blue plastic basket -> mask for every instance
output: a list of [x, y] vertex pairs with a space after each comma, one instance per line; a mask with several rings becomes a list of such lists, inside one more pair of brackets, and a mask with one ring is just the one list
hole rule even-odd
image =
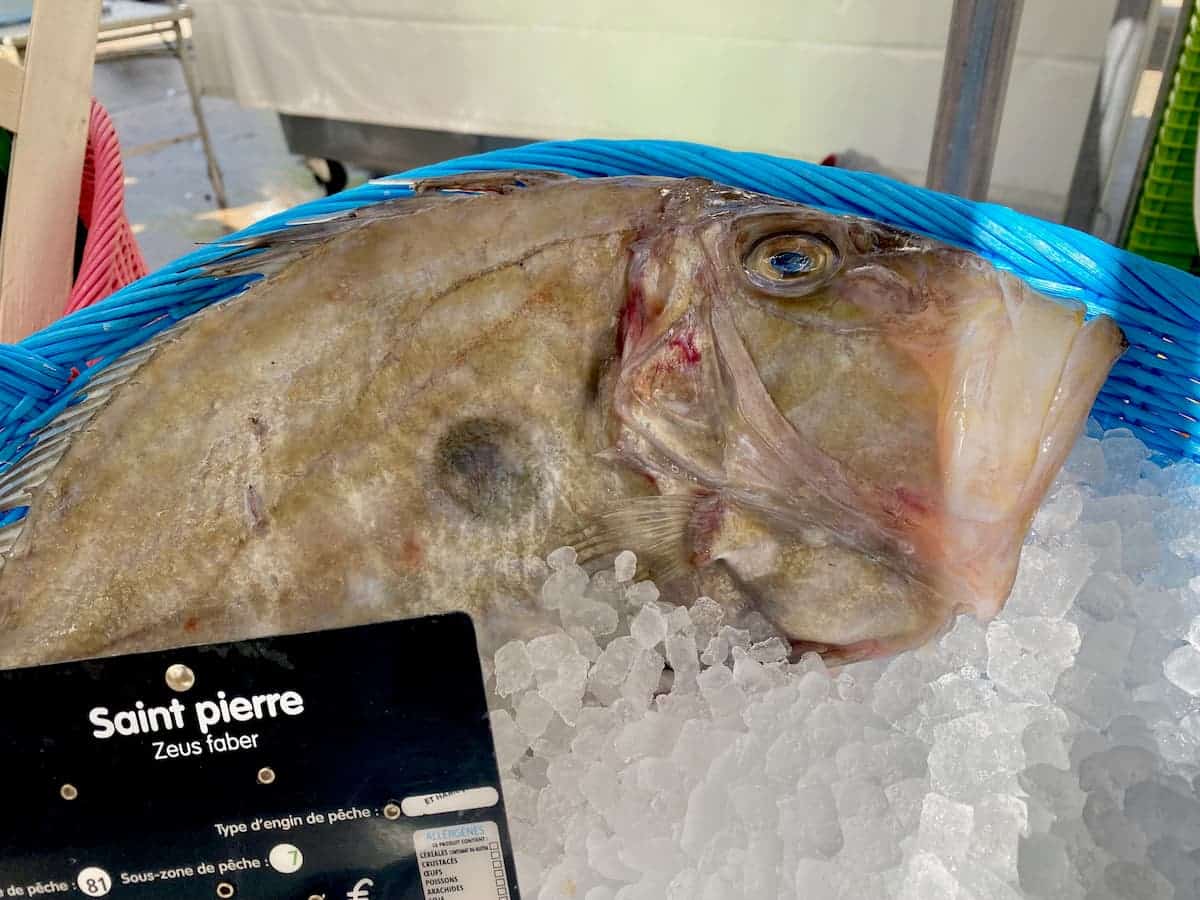
[[[325, 214], [410, 194], [400, 179], [486, 170], [519, 169], [555, 170], [582, 177], [640, 174], [674, 177], [699, 176], [838, 212], [867, 216], [973, 250], [1051, 296], [1083, 301], [1091, 315], [1108, 313], [1120, 323], [1133, 345], [1111, 374], [1093, 412], [1104, 427], [1127, 426], [1164, 457], [1200, 459], [1200, 300], [1200, 278], [1132, 254], [1089, 235], [992, 204], [979, 203], [899, 183], [881, 176], [832, 168], [794, 160], [678, 142], [585, 140], [541, 143], [457, 159], [404, 173], [393, 183], [379, 181], [272, 216], [227, 239], [273, 230], [299, 218]], [[256, 277], [198, 278], [200, 267], [228, 250], [219, 244], [203, 247], [89, 308], [77, 312], [14, 346], [0, 345], [0, 472], [15, 464], [36, 445], [35, 433], [66, 408], [86, 396], [88, 382], [120, 355], [208, 305], [242, 291]], [[24, 507], [0, 508], [0, 526], [21, 518]]]

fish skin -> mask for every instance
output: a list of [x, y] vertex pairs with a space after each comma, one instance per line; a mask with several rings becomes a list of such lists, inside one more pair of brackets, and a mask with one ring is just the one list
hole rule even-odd
[[[1047, 301], [970, 254], [867, 221], [835, 216], [693, 179], [549, 179], [483, 175], [438, 181], [407, 202], [365, 210], [357, 217], [263, 239], [264, 256], [225, 267], [267, 266], [272, 277], [183, 323], [78, 433], [45, 482], [33, 487], [31, 510], [0, 574], [0, 667], [353, 624], [457, 608], [473, 613], [487, 645], [539, 626], [534, 558], [584, 532], [597, 556], [665, 532], [649, 559], [670, 577], [667, 597], [715, 596], [733, 612], [763, 611], [801, 648], [817, 647], [836, 660], [889, 653], [925, 640], [958, 611], [1003, 602], [1030, 519], [1121, 346], [1119, 330]], [[992, 342], [1006, 350], [1004, 377], [987, 381], [995, 394], [1028, 361], [1013, 347], [1024, 309], [1045, 312], [1045, 351], [1068, 358], [1081, 333], [1096, 346], [1079, 362], [1013, 384], [1019, 390], [1070, 375], [1054, 430], [1015, 428], [1020, 402], [969, 427], [956, 412], [981, 376], [957, 348], [985, 358]], [[809, 277], [806, 290], [751, 282], [741, 262], [757, 240], [798, 231], [818, 235], [841, 260], [837, 268]], [[990, 499], [986, 479], [963, 474], [961, 444], [979, 468], [1008, 477], [1013, 502]], [[1022, 435], [1012, 464], [974, 445], [1011, 426]], [[950, 556], [974, 552], [976, 572]]]

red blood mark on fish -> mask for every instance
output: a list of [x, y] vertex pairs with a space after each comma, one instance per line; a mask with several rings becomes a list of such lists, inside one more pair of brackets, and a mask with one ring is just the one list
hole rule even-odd
[[198, 628], [200, 623], [197, 617], [193, 616], [188, 618], [183, 625], [183, 630], [188, 633], [195, 632]]
[[409, 570], [418, 570], [424, 561], [424, 547], [418, 538], [414, 534], [410, 534], [405, 537], [400, 549], [400, 562]]
[[685, 366], [693, 366], [699, 363], [701, 357], [701, 353], [695, 342], [695, 335], [692, 330], [671, 338], [669, 345], [678, 351], [680, 362]]
[[624, 355], [625, 347], [638, 342], [644, 329], [645, 320], [644, 297], [643, 288], [635, 282], [630, 285], [625, 304], [622, 309], [617, 335], [617, 349], [618, 355]]
[[899, 520], [906, 525], [913, 525], [928, 518], [931, 513], [931, 506], [926, 497], [902, 485], [884, 493], [881, 503], [881, 507], [885, 513]]

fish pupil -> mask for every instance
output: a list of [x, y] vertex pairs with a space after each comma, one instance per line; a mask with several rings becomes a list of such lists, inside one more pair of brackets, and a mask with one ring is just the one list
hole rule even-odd
[[774, 253], [768, 261], [772, 268], [779, 273], [786, 276], [792, 276], [805, 273], [812, 269], [812, 259], [807, 255], [799, 251], [790, 250]]

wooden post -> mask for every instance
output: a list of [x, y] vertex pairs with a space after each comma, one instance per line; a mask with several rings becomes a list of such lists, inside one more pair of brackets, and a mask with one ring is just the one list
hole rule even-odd
[[21, 96], [19, 124], [13, 147], [0, 247], [0, 342], [15, 342], [60, 317], [73, 283], [73, 264], [80, 189], [90, 110], [90, 97], [101, 0], [35, 0]]

